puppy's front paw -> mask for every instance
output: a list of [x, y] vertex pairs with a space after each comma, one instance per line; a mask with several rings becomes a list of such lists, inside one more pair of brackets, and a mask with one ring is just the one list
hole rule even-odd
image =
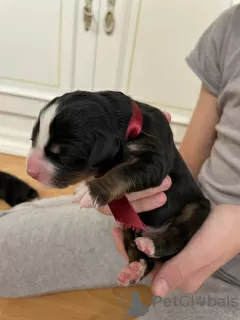
[[96, 206], [96, 204], [94, 200], [91, 196], [90, 194], [90, 190], [88, 185], [86, 182], [82, 182], [77, 188], [74, 193], [74, 202], [78, 202], [80, 205], [80, 207], [87, 208]]
[[80, 207], [87, 208], [93, 207], [98, 208], [107, 205], [110, 200], [110, 196], [106, 189], [102, 187], [101, 186], [98, 182], [94, 181], [89, 181], [91, 182], [84, 182], [79, 185], [74, 194], [74, 202], [78, 202], [80, 205]]

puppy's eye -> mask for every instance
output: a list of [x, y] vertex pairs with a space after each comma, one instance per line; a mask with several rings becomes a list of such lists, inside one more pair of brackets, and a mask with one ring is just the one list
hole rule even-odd
[[52, 145], [50, 148], [50, 152], [51, 152], [56, 155], [59, 155], [60, 153], [60, 146], [58, 145]]

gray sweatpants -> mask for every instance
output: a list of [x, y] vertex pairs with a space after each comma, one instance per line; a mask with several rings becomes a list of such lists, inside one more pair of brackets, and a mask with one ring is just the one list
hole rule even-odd
[[[111, 229], [115, 224], [112, 217], [104, 216], [92, 209], [80, 209], [77, 204], [73, 204], [70, 196], [39, 200], [31, 203], [24, 203], [8, 211], [0, 212], [0, 297], [20, 297], [38, 295], [60, 291], [68, 291], [78, 289], [100, 288], [116, 286], [116, 275], [125, 264], [124, 259], [117, 253], [111, 234]], [[149, 310], [145, 316], [137, 318], [150, 320], [161, 319], [212, 319], [216, 318], [223, 319], [240, 319], [240, 288], [234, 286], [211, 277], [196, 294], [188, 295], [181, 293], [175, 293], [166, 300], [158, 300]], [[199, 303], [205, 299], [204, 303]]]

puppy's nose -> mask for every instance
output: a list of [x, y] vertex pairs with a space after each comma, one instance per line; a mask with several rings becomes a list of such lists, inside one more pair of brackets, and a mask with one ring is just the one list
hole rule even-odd
[[32, 152], [28, 157], [27, 159], [26, 168], [28, 175], [35, 179], [37, 179], [38, 178], [40, 173], [42, 169], [42, 159], [41, 155], [36, 152]]
[[30, 176], [34, 179], [37, 179], [40, 173], [39, 171], [35, 171], [28, 168], [27, 167], [27, 172], [29, 176]]

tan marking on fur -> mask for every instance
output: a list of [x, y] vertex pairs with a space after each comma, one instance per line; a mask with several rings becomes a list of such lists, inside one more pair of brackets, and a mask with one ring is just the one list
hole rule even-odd
[[118, 174], [118, 172], [113, 171], [108, 173], [102, 178], [100, 178], [101, 180], [101, 184], [105, 186], [103, 187], [108, 190], [110, 197], [110, 201], [123, 197], [127, 192], [128, 189], [131, 184], [132, 186], [132, 181], [129, 181], [129, 184], [125, 182], [121, 181], [121, 179]]
[[103, 176], [99, 178], [96, 179], [96, 183], [97, 182], [103, 186], [109, 193], [110, 197], [110, 201], [121, 198], [122, 197], [126, 194], [130, 186], [132, 186], [133, 182], [129, 176], [129, 183], [127, 183], [121, 180], [121, 178], [120, 173], [118, 169], [124, 166], [132, 164], [138, 160], [133, 158], [126, 161], [116, 166], [110, 170]]
[[196, 203], [189, 203], [191, 204], [187, 204], [182, 211], [181, 215], [176, 219], [180, 222], [183, 221], [183, 222], [186, 221], [190, 220], [195, 212], [195, 211], [198, 207], [198, 204]]

